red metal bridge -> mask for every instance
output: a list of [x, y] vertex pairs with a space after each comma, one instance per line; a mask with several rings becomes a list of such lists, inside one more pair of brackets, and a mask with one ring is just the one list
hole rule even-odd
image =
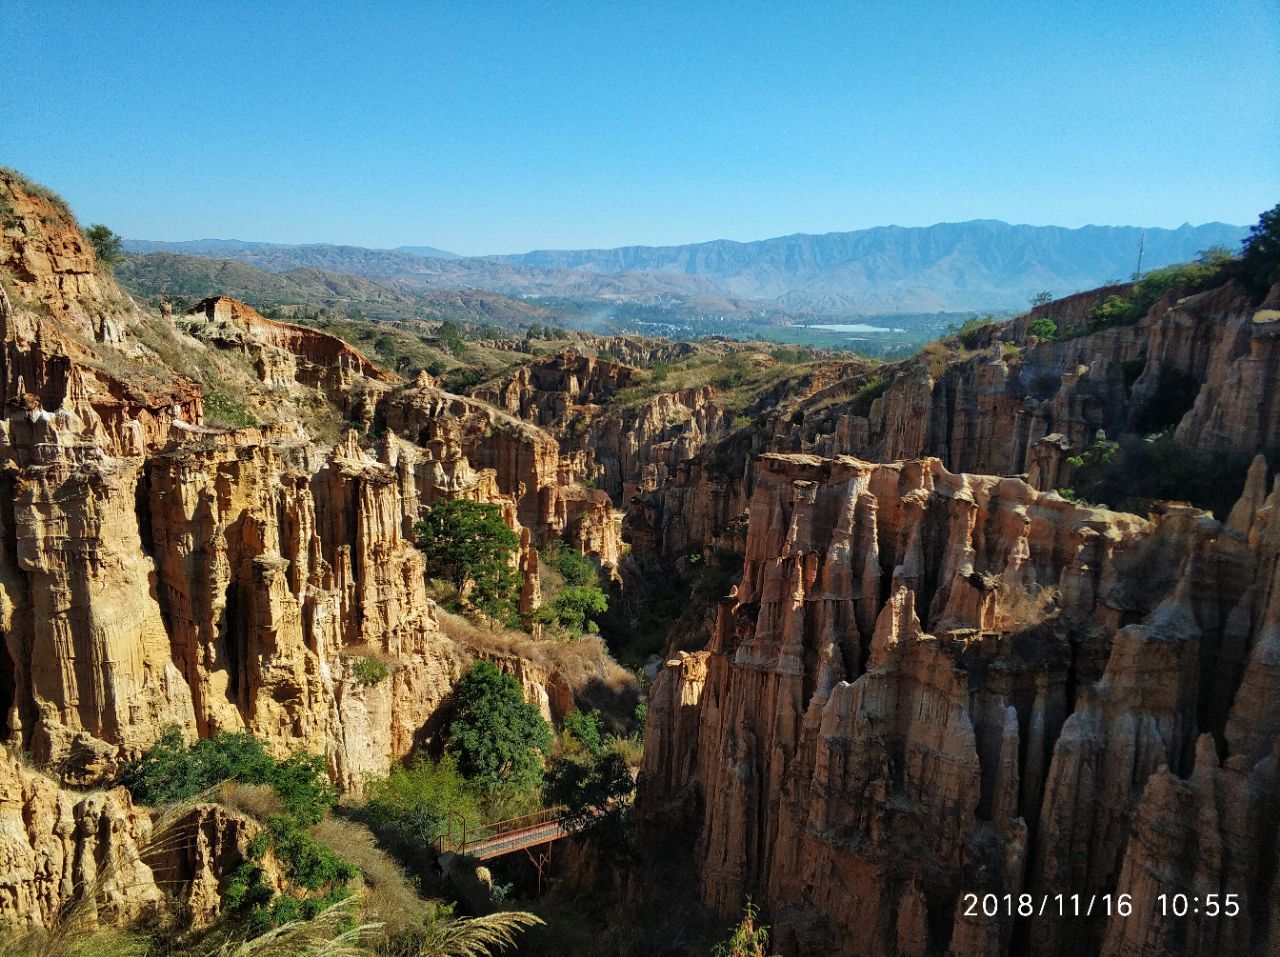
[[441, 840], [439, 850], [468, 855], [481, 861], [550, 843], [572, 833], [564, 827], [567, 809], [563, 807], [554, 807], [516, 818], [482, 825], [468, 829], [464, 822], [459, 832], [446, 834]]

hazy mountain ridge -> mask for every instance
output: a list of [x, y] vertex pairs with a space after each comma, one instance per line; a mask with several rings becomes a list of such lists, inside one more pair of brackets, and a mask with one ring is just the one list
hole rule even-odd
[[727, 240], [663, 247], [634, 246], [594, 250], [545, 250], [491, 257], [439, 258], [412, 252], [321, 244], [292, 246], [213, 240], [169, 244], [131, 240], [125, 246], [135, 252], [167, 251], [239, 260], [274, 273], [309, 267], [371, 279], [403, 291], [464, 287], [482, 288], [509, 295], [553, 295], [645, 300], [680, 299], [706, 309], [732, 310], [762, 303], [798, 312], [849, 313], [1020, 308], [1037, 291], [1048, 289], [1058, 296], [1129, 276], [1138, 265], [1139, 243], [1144, 242], [1143, 269], [1189, 260], [1206, 248], [1221, 244], [1233, 249], [1248, 232], [1245, 227], [1216, 223], [1170, 229], [1117, 226], [1065, 227], [1013, 225], [993, 219], [919, 227], [891, 226], [818, 235], [800, 234], [744, 243]]
[[201, 298], [227, 294], [261, 308], [292, 306], [321, 306], [355, 311], [377, 319], [426, 318], [495, 323], [506, 327], [556, 320], [557, 314], [534, 303], [481, 289], [429, 289], [405, 291], [348, 273], [331, 272], [312, 267], [300, 267], [281, 272], [268, 271], [235, 259], [207, 259], [202, 257], [161, 252], [127, 256], [116, 272], [117, 279], [131, 291], [144, 296]]

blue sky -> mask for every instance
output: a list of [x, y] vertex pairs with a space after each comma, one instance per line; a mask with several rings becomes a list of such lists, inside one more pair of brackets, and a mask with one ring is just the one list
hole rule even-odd
[[425, 243], [472, 254], [555, 248], [672, 243], [984, 218], [1073, 226], [1090, 223], [1168, 226], [1214, 220], [1248, 224], [1280, 199], [1280, 8], [1275, 1], [869, 2], [431, 2], [203, 2], [3, 0], [5, 81], [0, 87], [0, 159], [63, 193], [84, 221], [107, 223], [128, 237], [174, 240], [212, 237], [385, 246]]

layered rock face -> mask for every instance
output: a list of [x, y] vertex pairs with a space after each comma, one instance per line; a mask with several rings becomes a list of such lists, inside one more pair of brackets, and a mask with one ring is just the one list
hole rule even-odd
[[[1140, 323], [1063, 341], [1041, 342], [1026, 334], [1034, 320], [1047, 317], [1065, 328], [1081, 324], [1090, 306], [1123, 287], [1085, 293], [1041, 307], [1007, 327], [984, 330], [975, 355], [959, 361], [912, 359], [885, 373], [887, 387], [865, 411], [851, 410], [849, 401], [866, 377], [839, 384], [811, 399], [799, 431], [774, 426], [776, 449], [859, 455], [883, 462], [933, 454], [954, 470], [1003, 475], [1026, 474], [1042, 491], [1071, 483], [1065, 458], [1089, 445], [1100, 428], [1110, 436], [1143, 429], [1148, 421], [1168, 417], [1178, 439], [1188, 444], [1251, 454], [1273, 450], [1280, 444], [1280, 410], [1273, 387], [1280, 370], [1280, 288], [1258, 307], [1233, 283], [1194, 296], [1157, 303]], [[999, 335], [1022, 346], [1018, 354], [1009, 353]]]
[[[149, 748], [166, 726], [178, 725], [190, 739], [223, 731], [250, 730], [278, 757], [304, 749], [324, 756], [333, 782], [351, 792], [433, 737], [452, 684], [474, 658], [494, 653], [448, 634], [426, 590], [425, 562], [412, 533], [422, 508], [443, 497], [496, 502], [521, 537], [526, 609], [537, 605], [536, 547], [561, 536], [610, 565], [621, 555], [619, 519], [606, 493], [572, 484], [553, 436], [483, 403], [439, 391], [429, 379], [403, 386], [345, 343], [321, 332], [268, 320], [234, 299], [210, 298], [186, 316], [146, 315], [118, 290], [64, 210], [29, 184], [5, 178], [0, 193], [12, 210], [0, 231], [0, 387], [0, 738], [0, 922], [47, 923], [113, 862], [104, 921], [140, 916], [176, 880], [199, 922], [216, 912], [221, 873], [242, 854], [252, 829], [215, 807], [201, 808], [163, 852], [150, 850], [153, 821], [112, 784], [123, 761]], [[553, 658], [527, 662], [508, 649], [501, 664], [518, 675], [529, 699], [558, 716], [570, 710], [581, 677], [562, 674]], [[196, 368], [260, 427], [214, 428], [205, 416], [206, 389], [182, 374]], [[365, 657], [384, 662], [390, 675], [371, 684], [356, 675]]]
[[[1258, 460], [1241, 503], [1225, 524], [1191, 508], [1171, 508], [1155, 522], [1073, 505], [1016, 480], [950, 473], [935, 458], [881, 466], [846, 457], [768, 454], [756, 464], [742, 583], [721, 605], [709, 649], [670, 661], [653, 692], [639, 806], [648, 828], [687, 814], [702, 834], [695, 852], [705, 901], [727, 917], [749, 896], [770, 915], [782, 953], [1012, 955], [1261, 953], [1274, 944], [1277, 722], [1271, 686], [1276, 657], [1280, 486], [1268, 494], [1266, 467]], [[1131, 915], [1016, 915], [1016, 894], [1035, 896], [1129, 894]], [[1238, 893], [1241, 913], [1187, 921], [1160, 910], [1159, 893]], [[1015, 894], [1015, 906], [989, 916], [964, 895]]]

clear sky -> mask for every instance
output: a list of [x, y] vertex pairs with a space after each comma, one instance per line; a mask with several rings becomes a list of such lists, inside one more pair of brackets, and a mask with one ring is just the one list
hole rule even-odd
[[1064, 0], [877, 2], [534, 2], [135, 0], [0, 0], [0, 159], [63, 193], [84, 222], [103, 221], [131, 239], [226, 238], [387, 246], [421, 243], [473, 254], [556, 248], [672, 243], [984, 218], [1072, 226], [1090, 223], [1168, 226], [1217, 220], [1246, 224], [1280, 200], [1280, 2], [1276, 0]]

